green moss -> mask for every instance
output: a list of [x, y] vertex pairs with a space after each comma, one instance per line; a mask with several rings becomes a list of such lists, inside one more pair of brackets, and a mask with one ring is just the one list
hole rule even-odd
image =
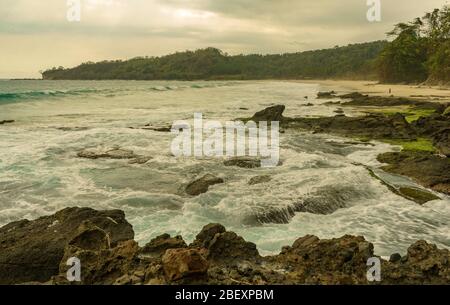
[[400, 106], [396, 107], [381, 107], [369, 109], [369, 110], [365, 112], [374, 113], [381, 113], [387, 115], [393, 115], [397, 113], [404, 115], [408, 123], [409, 123], [413, 122], [417, 120], [421, 117], [425, 117], [429, 116], [435, 112], [435, 109], [419, 108], [415, 108]]
[[439, 197], [428, 191], [415, 188], [407, 187], [402, 187], [398, 190], [400, 194], [401, 195], [408, 199], [415, 201], [416, 203], [423, 204], [427, 202], [440, 199]]
[[432, 152], [436, 152], [436, 150], [431, 140], [426, 138], [419, 138], [415, 141], [396, 140], [394, 139], [381, 139], [381, 141], [394, 145], [398, 145], [403, 147], [403, 150], [408, 151], [421, 151]]

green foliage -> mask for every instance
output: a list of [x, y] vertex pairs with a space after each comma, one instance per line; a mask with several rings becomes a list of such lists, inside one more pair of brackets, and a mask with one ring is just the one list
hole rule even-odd
[[161, 57], [140, 57], [125, 61], [106, 61], [95, 63], [84, 63], [77, 67], [69, 69], [62, 68], [47, 70], [42, 73], [44, 79], [85, 79], [94, 80], [117, 79], [152, 80], [174, 80], [225, 79], [242, 80], [249, 79], [294, 79], [317, 78], [355, 78], [372, 79], [377, 76], [366, 71], [374, 71], [375, 60], [387, 43], [386, 41], [377, 41], [369, 43], [356, 44], [328, 49], [288, 54], [262, 55], [258, 54], [229, 56], [214, 48], [209, 48], [192, 51], [181, 52]]
[[450, 6], [445, 6], [441, 9], [436, 9], [432, 12], [427, 14], [422, 18], [417, 18], [413, 21], [408, 23], [400, 23], [387, 35], [397, 37], [385, 47], [378, 59], [378, 73], [380, 81], [392, 83], [404, 82], [409, 83], [418, 83], [428, 80], [429, 83], [450, 83]]
[[397, 140], [386, 139], [382, 141], [388, 143], [390, 143], [389, 144], [402, 146], [404, 151], [419, 151], [432, 152], [436, 152], [436, 150], [431, 140], [427, 138], [419, 138], [415, 141], [411, 141]]

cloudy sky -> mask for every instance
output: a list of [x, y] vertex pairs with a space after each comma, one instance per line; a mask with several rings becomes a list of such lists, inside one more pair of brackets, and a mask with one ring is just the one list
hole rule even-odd
[[368, 8], [366, 0], [81, 0], [81, 22], [71, 22], [67, 20], [67, 0], [0, 0], [0, 78], [40, 77], [39, 71], [54, 66], [72, 67], [86, 61], [97, 61], [107, 59], [122, 59], [146, 55], [153, 56], [191, 49], [213, 46], [231, 54], [294, 52], [381, 39], [385, 39], [385, 34], [396, 22], [409, 20], [435, 8], [441, 8], [449, 0], [381, 0], [381, 22], [369, 23], [366, 17]]

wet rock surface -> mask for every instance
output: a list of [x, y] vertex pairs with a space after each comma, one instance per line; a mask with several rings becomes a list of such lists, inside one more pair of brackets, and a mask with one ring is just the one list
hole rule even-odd
[[257, 122], [264, 121], [268, 122], [277, 121], [282, 121], [283, 119], [283, 113], [285, 109], [285, 105], [278, 105], [270, 107], [269, 107], [265, 109], [254, 114], [254, 115], [251, 119], [252, 121]]
[[227, 166], [236, 166], [238, 167], [251, 169], [254, 168], [260, 168], [261, 166], [261, 160], [256, 158], [248, 157], [235, 157], [224, 161], [224, 165]]
[[[73, 208], [62, 210], [54, 215], [31, 221], [19, 221], [0, 228], [0, 256], [3, 260], [8, 255], [16, 261], [1, 265], [0, 282], [17, 284], [27, 282], [51, 284], [113, 284], [117, 285], [156, 284], [340, 284], [370, 284], [366, 277], [368, 259], [376, 256], [373, 251], [373, 245], [360, 236], [345, 236], [328, 240], [309, 235], [298, 239], [290, 246], [284, 247], [279, 255], [261, 257], [255, 245], [232, 232], [228, 232], [221, 224], [210, 224], [204, 227], [191, 245], [187, 246], [180, 236], [173, 238], [168, 235], [159, 236], [141, 249], [133, 239], [133, 232], [120, 211], [96, 211], [88, 209]], [[424, 241], [418, 241], [409, 248], [405, 257], [398, 254], [392, 255], [389, 261], [381, 259], [382, 277], [380, 284], [448, 284], [450, 280], [450, 253]], [[67, 282], [66, 273], [69, 267], [66, 263], [69, 257], [78, 257], [82, 265], [81, 283]], [[20, 272], [17, 268], [24, 263], [27, 269]], [[142, 255], [147, 251], [159, 254], [154, 256]], [[27, 265], [32, 259], [42, 265]], [[39, 250], [34, 252], [31, 246], [40, 244]], [[50, 224], [53, 234], [45, 233]], [[52, 251], [57, 248], [58, 256], [52, 256]], [[109, 217], [113, 220], [111, 224], [105, 225]]]
[[0, 125], [8, 124], [16, 122], [13, 120], [2, 120], [1, 122], [0, 120]]
[[378, 156], [378, 161], [389, 164], [381, 168], [387, 172], [410, 177], [422, 185], [433, 190], [447, 194], [450, 194], [450, 160], [447, 158], [438, 156], [428, 152], [423, 152], [403, 151], [401, 152], [385, 153]]
[[202, 177], [198, 179], [193, 181], [187, 185], [185, 189], [186, 193], [192, 196], [197, 196], [208, 191], [209, 187], [218, 184], [224, 183], [224, 180], [221, 178], [211, 174], [207, 174]]
[[450, 156], [450, 113], [446, 114], [447, 115], [434, 114], [427, 117], [421, 117], [416, 121], [412, 123], [413, 129], [414, 127], [419, 135], [423, 136], [428, 137], [432, 139], [434, 146], [438, 149], [440, 153], [448, 157]]
[[253, 185], [265, 183], [270, 182], [272, 179], [272, 177], [268, 175], [259, 175], [261, 176], [256, 176], [251, 178], [248, 182], [249, 185]]
[[117, 147], [112, 148], [93, 148], [85, 149], [77, 153], [77, 156], [81, 158], [94, 159], [133, 159], [139, 157], [139, 156], [135, 154], [132, 150], [124, 149]]
[[142, 254], [147, 255], [159, 256], [164, 254], [167, 249], [172, 249], [183, 248], [187, 247], [186, 243], [181, 236], [172, 237], [168, 234], [164, 234], [157, 237], [152, 240], [143, 247], [141, 251]]
[[439, 113], [444, 112], [446, 107], [444, 104], [434, 102], [430, 102], [411, 98], [397, 97], [389, 97], [371, 96], [362, 94], [357, 92], [341, 95], [338, 97], [344, 99], [350, 99], [340, 104], [350, 106], [362, 106], [383, 107], [406, 106], [410, 107], [414, 107], [417, 109], [428, 109], [435, 110]]
[[[104, 211], [97, 211], [87, 208], [67, 208], [51, 216], [43, 217], [33, 221], [23, 220], [8, 224], [0, 229], [0, 284], [12, 284], [31, 281], [48, 281], [52, 275], [58, 274], [59, 264], [64, 255], [65, 247], [71, 244], [74, 247], [81, 247], [93, 250], [104, 249], [106, 244], [115, 245], [121, 241], [133, 239], [134, 233], [131, 226], [125, 219], [124, 213], [118, 210]], [[107, 234], [107, 241], [102, 233]]]
[[285, 120], [284, 128], [295, 128], [309, 130], [318, 133], [324, 133], [335, 134], [343, 136], [356, 137], [382, 138], [403, 139], [407, 139], [411, 140], [417, 137], [415, 130], [408, 124], [403, 115], [399, 114], [390, 116], [379, 114], [369, 114], [369, 115], [357, 117], [347, 117], [344, 115], [338, 115], [333, 117], [311, 118], [297, 118]]

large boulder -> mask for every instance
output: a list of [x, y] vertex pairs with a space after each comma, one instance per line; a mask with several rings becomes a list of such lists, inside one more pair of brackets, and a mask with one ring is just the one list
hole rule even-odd
[[250, 242], [245, 241], [242, 237], [233, 232], [224, 232], [222, 233], [215, 234], [214, 238], [209, 242], [208, 249], [208, 259], [213, 261], [228, 262], [237, 262], [242, 260], [246, 260], [253, 261], [260, 259], [260, 256], [255, 244]]
[[396, 174], [410, 177], [422, 185], [433, 190], [447, 194], [450, 194], [450, 162], [449, 158], [441, 157], [435, 155], [427, 152], [401, 151], [403, 152], [391, 152], [382, 154], [377, 157], [378, 161], [389, 164], [382, 167], [383, 170]]
[[197, 196], [208, 191], [209, 187], [216, 184], [224, 183], [224, 180], [221, 178], [211, 174], [206, 174], [206, 175], [200, 178], [193, 181], [187, 185], [185, 189], [186, 193], [192, 196]]
[[258, 175], [260, 176], [255, 176], [251, 178], [248, 182], [248, 185], [254, 185], [264, 183], [270, 182], [272, 179], [270, 175]]
[[[66, 265], [69, 258], [75, 257], [79, 259], [81, 264], [81, 284], [86, 285], [100, 284], [103, 285], [110, 285], [115, 283], [125, 275], [127, 275], [137, 268], [140, 262], [138, 258], [139, 248], [138, 244], [132, 239], [127, 241], [119, 242], [115, 247], [111, 248], [106, 247], [94, 249], [90, 247], [83, 247], [83, 245], [71, 243], [65, 248], [64, 256], [59, 265], [59, 277], [52, 278], [53, 283], [60, 284], [68, 283], [66, 277], [66, 273], [71, 266]], [[136, 278], [135, 282], [139, 282]]]
[[196, 238], [192, 244], [191, 246], [196, 247], [208, 248], [210, 243], [216, 235], [222, 233], [226, 232], [226, 230], [224, 226], [220, 224], [215, 223], [211, 223], [203, 227], [200, 233], [197, 234]]
[[225, 160], [224, 163], [225, 166], [235, 166], [243, 168], [247, 168], [251, 169], [256, 168], [260, 168], [261, 166], [261, 160], [257, 158], [247, 157], [232, 157], [232, 158]]
[[168, 281], [175, 281], [191, 277], [206, 276], [208, 268], [208, 263], [201, 253], [198, 249], [168, 249], [162, 258], [162, 261], [165, 274]]
[[331, 117], [309, 118], [296, 118], [286, 120], [286, 127], [291, 128], [296, 128], [325, 133], [335, 134], [352, 137], [366, 137], [372, 139], [382, 139], [386, 138], [391, 139], [406, 139], [410, 140], [418, 138], [415, 130], [408, 124], [403, 115], [399, 114], [392, 115], [370, 114], [365, 116], [355, 117], [337, 116]]
[[[114, 246], [119, 242], [134, 239], [134, 233], [132, 227], [125, 219], [124, 212], [119, 210], [99, 211], [88, 208], [66, 208], [53, 215], [42, 217], [34, 221], [24, 220], [14, 222], [0, 228], [0, 284], [13, 284], [33, 281], [46, 282], [50, 277], [58, 274], [60, 263], [64, 255], [65, 248], [70, 242], [85, 247], [95, 249], [104, 248], [106, 244]], [[104, 231], [107, 236], [106, 240], [100, 231]]]
[[168, 234], [164, 234], [153, 239], [148, 243], [141, 249], [141, 253], [145, 255], [156, 256], [160, 256], [164, 254], [167, 249], [186, 248], [187, 245], [181, 236], [172, 237]]
[[124, 149], [116, 147], [114, 148], [91, 148], [85, 149], [77, 153], [77, 156], [81, 158], [94, 159], [135, 159], [139, 157], [131, 150]]
[[415, 243], [408, 248], [407, 255], [388, 262], [384, 262], [382, 266], [382, 279], [384, 284], [408, 284], [412, 285], [425, 284], [433, 284], [448, 285], [450, 282], [450, 251], [446, 249], [439, 249], [434, 245], [430, 244], [422, 240]]
[[373, 245], [369, 243], [362, 237], [351, 236], [347, 235], [343, 237], [327, 240], [325, 239], [321, 240], [314, 236], [310, 235], [297, 239], [292, 246], [283, 248], [282, 253], [277, 256], [273, 257], [273, 263], [277, 266], [289, 269], [288, 279], [294, 283], [317, 284], [367, 284], [366, 272], [368, 267], [366, 265], [369, 258], [374, 256], [373, 249]]
[[283, 115], [282, 115], [285, 109], [285, 105], [275, 105], [277, 106], [272, 106], [265, 109], [254, 114], [254, 115], [251, 119], [251, 121], [257, 122], [264, 121], [268, 122], [277, 121], [282, 121], [283, 119]]

